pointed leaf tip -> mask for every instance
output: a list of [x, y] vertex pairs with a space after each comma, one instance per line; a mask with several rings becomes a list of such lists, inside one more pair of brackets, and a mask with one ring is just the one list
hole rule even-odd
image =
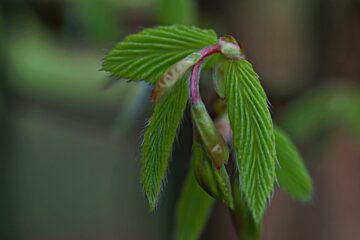
[[267, 99], [264, 91], [259, 81], [259, 77], [253, 69], [251, 64], [245, 60], [229, 60], [224, 63], [225, 96], [228, 107], [228, 113], [231, 127], [233, 131], [233, 142], [236, 153], [236, 159], [239, 165], [240, 170], [241, 188], [242, 193], [255, 221], [259, 223], [262, 218], [273, 190], [275, 178], [275, 167], [276, 157], [274, 136], [271, 116], [267, 106]]
[[185, 109], [188, 98], [188, 81], [186, 75], [182, 80], [178, 81], [174, 87], [156, 104], [145, 133], [141, 151], [141, 182], [144, 191], [149, 202], [150, 210], [155, 212], [158, 196], [161, 190], [164, 178], [166, 174], [168, 164], [168, 160], [171, 153], [173, 143]]

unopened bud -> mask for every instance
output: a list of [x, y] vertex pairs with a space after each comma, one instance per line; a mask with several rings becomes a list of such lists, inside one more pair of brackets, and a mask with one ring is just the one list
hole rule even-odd
[[239, 45], [235, 39], [231, 36], [227, 35], [219, 38], [220, 51], [225, 57], [235, 59], [243, 59], [244, 57], [242, 53]]

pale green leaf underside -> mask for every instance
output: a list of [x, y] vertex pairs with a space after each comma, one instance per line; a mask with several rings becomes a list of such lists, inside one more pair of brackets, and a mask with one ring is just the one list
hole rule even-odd
[[190, 169], [188, 173], [187, 177], [183, 186], [179, 200], [177, 204], [176, 215], [176, 221], [175, 240], [198, 240], [202, 232], [206, 225], [208, 219], [210, 215], [215, 200], [206, 193], [199, 185], [196, 180], [192, 169]]
[[279, 185], [281, 189], [289, 194], [294, 198], [298, 200], [306, 201], [311, 199], [313, 190], [312, 180], [304, 164], [303, 160], [295, 147], [285, 132], [283, 132], [280, 128], [276, 127], [274, 129], [277, 157], [279, 163], [276, 168], [276, 174]]
[[111, 50], [109, 54], [105, 57], [103, 64], [103, 70], [107, 71], [115, 76], [136, 81], [139, 80], [144, 80], [152, 84], [156, 83], [164, 72], [174, 64], [191, 53], [199, 50], [207, 46], [217, 43], [217, 38], [216, 33], [212, 30], [208, 30], [182, 25], [172, 25], [170, 26], [162, 26], [146, 29], [140, 32], [128, 36], [121, 42]]
[[151, 211], [155, 209], [158, 196], [161, 190], [162, 182], [165, 176], [167, 170], [168, 162], [171, 152], [173, 143], [176, 136], [177, 129], [181, 122], [188, 98], [188, 81], [186, 76], [182, 80], [178, 81], [174, 87], [165, 95], [161, 98], [160, 102], [156, 104], [153, 114], [150, 119], [144, 137], [141, 153], [141, 182], [145, 193], [148, 199]]
[[233, 132], [233, 142], [236, 153], [236, 159], [239, 165], [241, 180], [241, 190], [249, 208], [256, 222], [260, 222], [272, 193], [275, 179], [275, 170], [276, 156], [272, 120], [268, 109], [266, 96], [260, 83], [258, 76], [253, 69], [251, 64], [245, 60], [237, 61], [228, 60], [224, 64], [225, 97], [228, 107], [228, 113], [230, 122]]

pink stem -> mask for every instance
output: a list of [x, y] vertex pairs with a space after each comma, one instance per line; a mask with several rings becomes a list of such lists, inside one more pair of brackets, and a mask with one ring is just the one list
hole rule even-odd
[[222, 47], [218, 44], [214, 44], [216, 45], [212, 45], [208, 47], [204, 48], [199, 52], [201, 55], [202, 56], [201, 59], [202, 60], [211, 55], [215, 53], [219, 53], [221, 48]]
[[201, 58], [197, 63], [193, 66], [190, 79], [190, 92], [191, 104], [194, 105], [200, 102], [201, 98], [199, 90], [199, 79], [200, 75], [201, 67], [204, 61], [204, 59], [213, 54], [221, 52], [220, 51], [220, 46], [219, 44], [215, 44], [200, 50]]
[[200, 60], [193, 66], [190, 79], [190, 92], [191, 104], [194, 105], [200, 102], [201, 100], [199, 89], [199, 81], [201, 66], [203, 62], [203, 60]]

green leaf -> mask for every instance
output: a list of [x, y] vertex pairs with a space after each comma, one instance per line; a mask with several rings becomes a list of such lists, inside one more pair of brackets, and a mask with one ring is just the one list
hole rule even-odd
[[176, 134], [177, 128], [179, 127], [188, 98], [188, 78], [184, 77], [183, 79], [179, 80], [173, 88], [165, 95], [161, 99], [155, 106], [154, 112], [149, 121], [144, 137], [141, 153], [141, 182], [149, 203], [151, 211], [155, 209], [158, 196], [161, 190], [162, 182], [165, 176], [168, 164], [168, 160], [171, 153], [172, 147]]
[[193, 170], [190, 169], [181, 192], [180, 198], [177, 204], [176, 215], [176, 223], [175, 240], [198, 240], [202, 232], [205, 227], [215, 201], [212, 197], [209, 196], [206, 192], [201, 189], [194, 176]]
[[272, 120], [268, 108], [266, 95], [259, 81], [259, 77], [253, 69], [251, 64], [245, 60], [237, 61], [228, 60], [224, 64], [225, 97], [228, 107], [228, 113], [231, 127], [233, 131], [233, 142], [236, 153], [236, 159], [239, 165], [241, 178], [241, 189], [247, 204], [256, 222], [259, 223], [261, 220], [274, 187], [276, 156]]
[[233, 173], [231, 178], [232, 192], [234, 203], [234, 209], [230, 211], [232, 221], [235, 229], [240, 239], [245, 240], [259, 240], [261, 235], [261, 225], [256, 224], [246, 203], [245, 202], [244, 196], [241, 192], [240, 177], [238, 163], [235, 161], [230, 161]]
[[227, 204], [228, 208], [233, 208], [233, 201], [231, 191], [231, 187], [230, 180], [224, 165], [218, 170], [216, 168], [214, 164], [210, 159], [200, 142], [199, 135], [194, 129], [193, 155], [192, 158], [192, 164], [195, 176], [199, 184], [208, 194], [217, 199]]
[[279, 185], [281, 189], [289, 194], [294, 198], [298, 200], [306, 201], [311, 199], [313, 190], [312, 180], [304, 164], [303, 160], [295, 147], [285, 132], [279, 128], [275, 126], [274, 130], [276, 145], [276, 150], [279, 163], [276, 168], [276, 174]]
[[156, 83], [165, 71], [174, 64], [188, 55], [205, 47], [217, 43], [217, 38], [216, 33], [212, 30], [208, 30], [182, 25], [173, 25], [171, 26], [162, 26], [146, 29], [138, 33], [134, 34], [128, 36], [114, 48], [110, 52], [105, 58], [103, 64], [103, 70], [107, 71], [118, 77], [133, 80], [144, 80], [152, 84]]

